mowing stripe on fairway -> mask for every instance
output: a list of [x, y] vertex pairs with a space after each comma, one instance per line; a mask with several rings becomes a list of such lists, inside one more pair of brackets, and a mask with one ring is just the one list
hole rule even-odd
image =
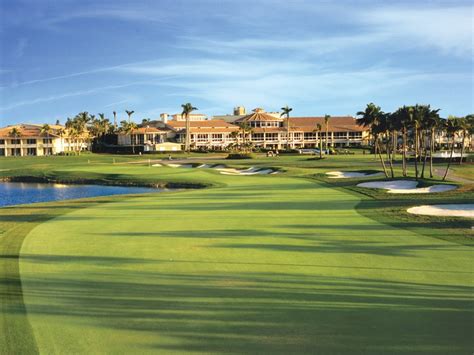
[[217, 188], [162, 195], [150, 195], [77, 210], [39, 225], [28, 234], [21, 251], [20, 268], [25, 302], [40, 352], [49, 353], [127, 353], [168, 352], [313, 353], [397, 353], [403, 351], [427, 353], [462, 353], [472, 348], [472, 281], [470, 248], [391, 227], [361, 215], [355, 210], [359, 197], [321, 183], [283, 176], [217, 177], [211, 172], [200, 172], [228, 185]]

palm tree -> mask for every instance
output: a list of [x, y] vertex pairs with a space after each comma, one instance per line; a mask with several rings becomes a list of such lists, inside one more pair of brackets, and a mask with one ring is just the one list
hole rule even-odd
[[326, 143], [326, 152], [328, 152], [328, 126], [329, 120], [331, 117], [330, 115], [326, 114], [324, 118], [325, 125], [326, 131], [326, 135], [325, 139]]
[[133, 111], [126, 110], [125, 111], [128, 116], [128, 122], [131, 122], [131, 118], [132, 114], [136, 111], [131, 110]]
[[386, 145], [385, 143], [386, 148], [386, 152], [390, 168], [391, 173], [391, 177], [394, 178], [393, 159], [393, 153], [392, 151], [393, 145], [391, 141], [391, 134], [394, 130], [394, 125], [391, 119], [391, 114], [384, 114], [381, 118], [379, 125], [380, 125], [379, 129], [382, 134], [382, 139], [385, 135]]
[[381, 154], [379, 147], [379, 136], [386, 130], [381, 124], [385, 116], [385, 114], [380, 107], [372, 103], [369, 103], [364, 111], [359, 111], [356, 116], [362, 116], [357, 119], [359, 125], [366, 127], [370, 127], [371, 134], [373, 138], [374, 142], [374, 152], [379, 155], [380, 161], [384, 171], [385, 176], [388, 178], [385, 163]]
[[135, 142], [133, 138], [133, 131], [137, 129], [138, 127], [136, 123], [134, 122], [128, 122], [124, 120], [122, 121], [121, 122], [121, 129], [120, 129], [124, 134], [129, 135], [130, 135], [130, 139], [132, 147], [132, 153], [135, 154]]
[[371, 126], [378, 125], [380, 121], [383, 114], [380, 107], [375, 105], [374, 103], [369, 103], [364, 111], [359, 111], [356, 115], [362, 117], [357, 118], [358, 125], [365, 127], [370, 127], [370, 133], [373, 138], [374, 144], [374, 153], [377, 154], [376, 138]]
[[51, 150], [51, 154], [52, 152], [52, 147], [50, 144], [50, 135], [52, 131], [52, 129], [50, 125], [48, 124], [43, 124], [42, 128], [41, 126], [40, 134], [45, 134], [47, 138], [47, 145]]
[[469, 133], [470, 129], [470, 121], [468, 117], [468, 116], [460, 118], [459, 117], [459, 122], [458, 120], [460, 130], [462, 137], [461, 150], [461, 154], [459, 162], [460, 166], [462, 163], [464, 152], [465, 142], [466, 138]]
[[410, 125], [410, 107], [404, 106], [397, 109], [392, 115], [392, 121], [397, 131], [401, 132], [402, 138], [402, 174], [405, 178], [407, 175], [407, 158], [406, 154], [407, 150], [408, 132]]
[[445, 173], [442, 180], [445, 181], [451, 164], [455, 146], [455, 139], [456, 131], [457, 133], [460, 129], [460, 125], [459, 118], [453, 116], [449, 116], [447, 120], [445, 122], [445, 127], [448, 140], [450, 136], [451, 138], [451, 150], [450, 155], [446, 169]]
[[[14, 150], [14, 154], [12, 155], [16, 156], [18, 155], [17, 152], [17, 142], [18, 138], [21, 136], [21, 131], [19, 128], [15, 127], [13, 127], [9, 132], [9, 136], [13, 137], [15, 139]], [[21, 156], [21, 151], [20, 154]]]
[[190, 151], [190, 141], [191, 137], [190, 128], [190, 120], [189, 116], [192, 111], [197, 110], [199, 109], [195, 107], [190, 103], [186, 103], [181, 105], [182, 109], [182, 116], [184, 116], [186, 120], [186, 127], [185, 146], [185, 150], [188, 154]]
[[285, 116], [286, 114], [287, 132], [287, 150], [290, 150], [290, 123], [289, 119], [290, 117], [290, 113], [293, 109], [287, 106], [281, 108], [282, 112], [280, 115], [280, 117]]
[[63, 139], [66, 132], [64, 128], [59, 128], [57, 131], [57, 133], [60, 138], [61, 146], [61, 150], [64, 151], [64, 139]]
[[117, 130], [117, 112], [115, 111], [113, 111], [114, 121], [114, 130]]
[[318, 124], [317, 122], [315, 131], [317, 131], [318, 138], [319, 144], [319, 154], [321, 160], [322, 158], [322, 141], [321, 136], [322, 126], [319, 122]]

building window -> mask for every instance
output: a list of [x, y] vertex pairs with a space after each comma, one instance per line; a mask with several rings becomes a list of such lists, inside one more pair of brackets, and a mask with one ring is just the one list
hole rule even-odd
[[4, 148], [0, 148], [0, 156], [5, 156], [5, 149]]
[[223, 138], [223, 134], [212, 134], [212, 140], [216, 140], [221, 141]]
[[197, 141], [200, 142], [207, 142], [208, 140], [208, 135], [206, 134], [197, 134]]
[[27, 139], [27, 144], [36, 144], [36, 139]]
[[0, 144], [3, 145], [5, 144], [5, 140], [4, 139], [0, 139]]
[[346, 139], [347, 137], [347, 132], [334, 132], [334, 138], [337, 139]]
[[43, 140], [43, 144], [52, 144], [52, 139], [50, 138], [44, 138]]
[[349, 138], [354, 139], [362, 139], [362, 132], [349, 132]]
[[266, 139], [264, 140], [278, 140], [278, 133], [268, 133], [266, 135]]
[[293, 139], [297, 140], [301, 140], [302, 138], [302, 133], [293, 133]]
[[14, 156], [20, 156], [21, 154], [21, 149], [19, 148], [11, 148], [11, 155]]
[[52, 148], [43, 148], [43, 151], [44, 155], [52, 155]]
[[304, 135], [304, 139], [307, 140], [315, 140], [316, 138], [316, 133], [312, 132], [305, 132]]
[[136, 135], [131, 135], [131, 139], [132, 145], [143, 145], [144, 143], [144, 135], [142, 134], [134, 134]]
[[11, 144], [20, 144], [20, 139], [11, 139]]
[[252, 136], [252, 140], [263, 140], [264, 138], [264, 134], [262, 133], [253, 133]]
[[36, 153], [36, 148], [27, 148], [27, 155], [30, 156], [34, 156], [38, 155]]

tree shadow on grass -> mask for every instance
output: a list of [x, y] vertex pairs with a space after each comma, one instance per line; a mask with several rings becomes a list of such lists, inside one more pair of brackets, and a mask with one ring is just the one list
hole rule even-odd
[[[35, 301], [28, 304], [28, 313], [34, 316], [49, 316], [52, 323], [56, 317], [67, 317], [80, 324], [124, 331], [130, 334], [142, 333], [141, 341], [128, 344], [135, 351], [168, 351], [226, 353], [397, 353], [407, 349], [425, 353], [470, 351], [472, 343], [472, 287], [408, 282], [395, 282], [357, 277], [338, 277], [293, 273], [237, 272], [189, 273], [161, 273], [119, 269], [93, 273], [50, 275], [46, 274], [30, 275], [26, 278], [27, 298]], [[164, 337], [170, 337], [176, 340], [173, 344], [155, 340]], [[94, 348], [92, 352], [101, 352], [109, 349]]]

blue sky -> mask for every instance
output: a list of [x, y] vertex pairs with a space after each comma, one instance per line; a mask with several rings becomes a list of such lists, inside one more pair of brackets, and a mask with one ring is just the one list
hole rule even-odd
[[0, 31], [0, 125], [22, 122], [40, 123], [62, 121], [81, 111], [102, 112], [111, 117], [114, 110], [124, 119], [126, 109], [135, 110], [135, 120], [158, 117], [161, 112], [177, 113], [182, 103], [189, 102], [208, 115], [231, 113], [233, 106], [243, 105], [249, 110], [257, 106], [273, 111], [287, 104], [294, 108], [293, 115], [353, 115], [369, 102], [375, 102], [386, 111], [391, 111], [404, 104], [427, 103], [442, 110], [442, 115], [465, 115], [473, 112], [473, 7], [469, 1], [392, 1], [238, 0], [150, 0], [146, 1], [100, 0], [1, 0]]

